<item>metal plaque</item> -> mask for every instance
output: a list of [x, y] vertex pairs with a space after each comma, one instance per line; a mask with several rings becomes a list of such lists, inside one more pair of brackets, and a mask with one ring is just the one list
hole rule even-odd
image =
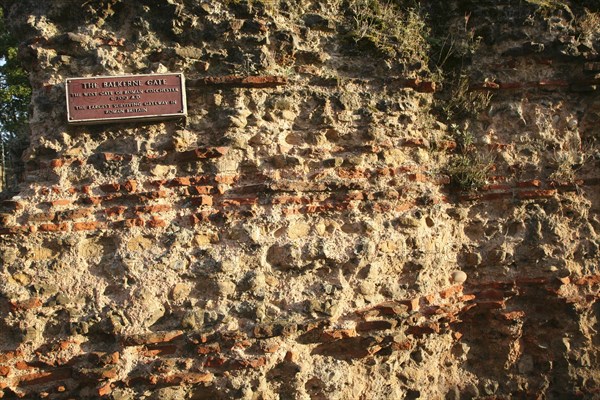
[[166, 74], [131, 75], [117, 76], [105, 76], [86, 78], [70, 78], [66, 80], [66, 98], [68, 123], [73, 124], [85, 124], [119, 122], [134, 120], [158, 120], [170, 118], [185, 117], [187, 113], [187, 108], [185, 90], [185, 79], [182, 73]]

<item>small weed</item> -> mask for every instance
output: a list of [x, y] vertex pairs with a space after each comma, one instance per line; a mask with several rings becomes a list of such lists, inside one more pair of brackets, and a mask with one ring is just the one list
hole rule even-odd
[[585, 9], [585, 13], [579, 20], [577, 24], [581, 35], [583, 40], [593, 40], [600, 37], [600, 12], [591, 12], [587, 9]]
[[441, 104], [441, 113], [447, 121], [458, 120], [469, 118], [475, 118], [489, 107], [493, 95], [487, 91], [476, 91], [470, 90], [468, 78], [464, 75], [460, 75], [456, 81], [451, 85], [452, 89], [449, 98]]
[[592, 149], [579, 149], [569, 148], [562, 151], [556, 151], [551, 157], [552, 163], [554, 164], [555, 170], [549, 177], [551, 179], [563, 182], [573, 182], [576, 178], [576, 174], [584, 165], [588, 161], [593, 157], [593, 153]]
[[382, 0], [350, 0], [349, 7], [352, 13], [353, 23], [353, 30], [351, 34], [355, 42], [366, 41], [372, 43], [379, 52], [390, 57], [398, 57], [411, 62], [419, 61], [426, 65], [428, 61], [429, 45], [427, 41], [429, 31], [418, 10], [413, 8], [401, 8], [394, 3]]
[[559, 10], [563, 10], [568, 13], [573, 18], [573, 14], [570, 8], [564, 1], [556, 0], [526, 0], [527, 3], [537, 6], [536, 12], [542, 15], [546, 16]]
[[449, 176], [451, 181], [451, 185], [463, 191], [473, 191], [481, 188], [487, 183], [489, 175], [493, 166], [492, 160], [477, 153], [470, 153], [466, 154], [458, 154], [452, 157], [446, 168], [446, 172]]

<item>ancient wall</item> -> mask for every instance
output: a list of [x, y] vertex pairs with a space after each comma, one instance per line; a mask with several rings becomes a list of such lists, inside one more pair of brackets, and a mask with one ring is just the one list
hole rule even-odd
[[[600, 75], [599, 2], [503, 1], [418, 2], [334, 1], [89, 0], [1, 1], [14, 33], [21, 40], [20, 57], [30, 73], [33, 91], [30, 146], [23, 156], [27, 172], [18, 195], [1, 203], [0, 334], [0, 398], [220, 399], [428, 399], [504, 398], [591, 399], [600, 397], [600, 170]], [[70, 77], [179, 72], [187, 75], [188, 120], [68, 126], [65, 103], [65, 79]]]

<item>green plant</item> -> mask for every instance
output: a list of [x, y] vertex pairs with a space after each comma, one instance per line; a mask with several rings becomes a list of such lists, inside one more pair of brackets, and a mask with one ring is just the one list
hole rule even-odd
[[592, 12], [585, 8], [584, 15], [578, 19], [578, 29], [581, 35], [584, 40], [592, 40], [596, 39], [600, 37], [600, 12]]
[[28, 129], [27, 125], [28, 115], [28, 108], [31, 97], [31, 89], [28, 79], [28, 74], [22, 68], [17, 59], [17, 41], [9, 33], [5, 23], [3, 9], [0, 7], [0, 167], [1, 171], [0, 190], [5, 190], [15, 185], [21, 168], [20, 157], [26, 145]]
[[420, 61], [426, 65], [428, 61], [429, 44], [427, 40], [429, 33], [427, 26], [418, 9], [411, 7], [403, 7], [395, 2], [380, 0], [350, 0], [349, 5], [352, 15], [353, 28], [351, 35], [356, 42], [363, 41], [368, 41], [381, 53], [390, 57], [398, 57], [411, 62]]
[[442, 116], [448, 121], [453, 121], [476, 117], [488, 108], [493, 96], [489, 91], [473, 90], [470, 89], [470, 83], [467, 77], [461, 74], [454, 81], [450, 83], [451, 89], [448, 99], [442, 102], [440, 107]]
[[446, 172], [450, 178], [451, 185], [463, 191], [473, 191], [481, 188], [487, 183], [489, 175], [493, 166], [493, 161], [477, 153], [469, 153], [467, 154], [457, 154], [452, 157], [446, 167]]

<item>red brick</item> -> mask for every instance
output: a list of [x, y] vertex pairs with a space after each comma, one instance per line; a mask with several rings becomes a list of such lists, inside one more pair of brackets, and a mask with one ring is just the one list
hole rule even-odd
[[311, 201], [311, 199], [306, 197], [294, 196], [280, 196], [273, 198], [272, 203], [276, 205], [277, 204], [309, 204]]
[[0, 352], [0, 363], [6, 363], [15, 359], [15, 358], [22, 357], [22, 355], [23, 355], [21, 350], [16, 350], [14, 351]]
[[325, 342], [347, 338], [356, 337], [358, 333], [353, 329], [334, 329], [332, 330], [327, 330], [322, 332], [320, 340]]
[[271, 88], [287, 84], [287, 80], [285, 77], [277, 76], [246, 76], [244, 77], [233, 75], [227, 76], [215, 76], [190, 80], [188, 84], [190, 87], [211, 86], [227, 86], [236, 87], [259, 88]]
[[221, 351], [220, 345], [217, 343], [213, 343], [211, 344], [197, 347], [197, 353], [203, 355], [216, 353], [220, 353]]
[[422, 81], [424, 82], [419, 82], [415, 88], [416, 92], [427, 93], [434, 93], [436, 90], [436, 83], [431, 81]]
[[366, 171], [364, 169], [354, 168], [339, 168], [335, 171], [339, 177], [343, 179], [361, 179], [368, 178], [370, 174]]
[[488, 201], [501, 200], [514, 197], [512, 191], [505, 191], [507, 192], [488, 193], [480, 196], [479, 199], [484, 201]]
[[12, 301], [10, 302], [11, 308], [13, 311], [24, 310], [29, 310], [34, 308], [38, 308], [42, 306], [42, 302], [40, 298], [38, 297], [34, 297], [29, 299], [21, 301]]
[[428, 177], [424, 174], [420, 173], [415, 173], [413, 174], [409, 174], [409, 180], [417, 182], [426, 182], [428, 181]]
[[408, 300], [404, 300], [398, 301], [398, 303], [403, 304], [409, 307], [409, 311], [418, 311], [420, 307], [419, 302], [420, 304], [420, 302], [419, 298], [413, 298], [415, 299]]
[[414, 147], [424, 147], [425, 145], [425, 140], [421, 138], [412, 138], [408, 139], [405, 139], [403, 144], [405, 145], [403, 146]]
[[191, 183], [191, 179], [188, 177], [178, 177], [173, 179], [168, 183], [172, 186], [189, 186], [193, 183]]
[[83, 222], [73, 223], [72, 227], [73, 231], [78, 231], [93, 230], [102, 229], [104, 226], [104, 224], [96, 221], [91, 221], [93, 222]]
[[66, 164], [66, 160], [64, 159], [54, 159], [50, 161], [50, 167], [53, 168], [59, 168], [65, 165]]
[[439, 292], [440, 297], [443, 299], [447, 299], [453, 297], [458, 294], [461, 293], [463, 288], [462, 285], [456, 285], [448, 288]]
[[109, 208], [108, 208], [104, 210], [105, 215], [108, 217], [119, 217], [123, 215], [127, 209], [127, 207], [123, 206], [117, 206]]
[[156, 217], [152, 217], [152, 219], [151, 219], [146, 222], [146, 226], [150, 228], [153, 228], [166, 227], [167, 225], [166, 221], [163, 220]]
[[51, 205], [55, 207], [60, 206], [64, 206], [68, 205], [72, 203], [72, 201], [67, 199], [61, 199], [57, 200], [51, 201]]
[[213, 204], [213, 199], [211, 196], [207, 196], [203, 195], [203, 196], [194, 197], [190, 199], [192, 204], [193, 205], [197, 207], [204, 206], [212, 206]]
[[127, 180], [123, 185], [122, 183], [121, 188], [127, 192], [135, 192], [138, 186], [138, 183], [134, 180]]
[[59, 223], [61, 224], [42, 224], [38, 227], [40, 232], [64, 232], [68, 231], [68, 224], [64, 223]]
[[35, 368], [26, 362], [22, 360], [19, 361], [17, 361], [14, 366], [17, 370], [25, 371], [26, 370], [31, 370]]
[[523, 199], [527, 199], [546, 198], [555, 196], [557, 192], [555, 189], [545, 190], [540, 190], [542, 189], [538, 190], [521, 191], [517, 193], [518, 198]]
[[216, 356], [217, 357], [208, 357], [206, 361], [204, 363], [204, 367], [209, 368], [218, 368], [224, 365], [227, 360], [224, 358]]
[[139, 219], [127, 219], [123, 221], [122, 222], [124, 227], [126, 228], [139, 227], [143, 227], [145, 223], [143, 220]]
[[391, 344], [391, 349], [395, 351], [404, 351], [412, 349], [413, 343], [409, 340], [402, 340], [404, 341], [396, 342], [396, 341]]
[[534, 187], [540, 187], [541, 185], [541, 181], [536, 179], [531, 180], [518, 182], [517, 183], [517, 187], [521, 188]]
[[135, 209], [135, 213], [138, 215], [146, 213], [150, 213], [152, 214], [157, 213], [166, 212], [171, 210], [171, 206], [167, 204], [162, 204], [160, 205], [138, 206]]
[[244, 360], [232, 360], [229, 365], [229, 368], [234, 369], [242, 369], [251, 368], [256, 369], [266, 365], [266, 357], [259, 357], [254, 359]]
[[575, 280], [575, 284], [580, 286], [585, 285], [591, 286], [592, 285], [599, 284], [600, 282], [600, 275], [589, 275], [581, 278], [576, 281]]
[[130, 195], [133, 196], [132, 200], [136, 201], [145, 202], [151, 200], [168, 197], [167, 196], [167, 192], [162, 190], [157, 191], [147, 192], [136, 194], [138, 195]]
[[102, 396], [106, 396], [112, 393], [112, 387], [110, 382], [109, 382], [100, 386], [97, 391], [98, 395], [102, 397]]
[[30, 374], [18, 377], [19, 382], [18, 386], [28, 386], [41, 384], [60, 380], [64, 380], [70, 378], [72, 374], [71, 368], [59, 368], [51, 371], [47, 371]]
[[218, 175], [215, 177], [215, 181], [219, 183], [225, 184], [229, 184], [230, 185], [234, 183], [238, 180], [238, 176], [234, 175]]
[[6, 366], [0, 366], [0, 376], [5, 377], [9, 375], [11, 370], [10, 367]]

